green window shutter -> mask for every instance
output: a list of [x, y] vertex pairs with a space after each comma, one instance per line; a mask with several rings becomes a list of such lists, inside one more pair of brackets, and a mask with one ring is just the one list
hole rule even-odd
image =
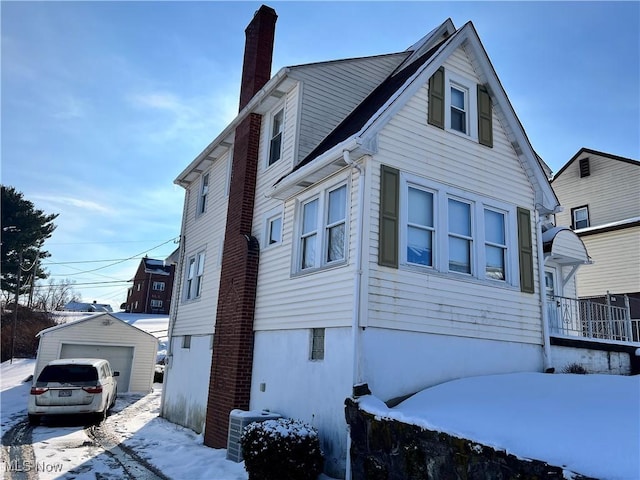
[[493, 147], [492, 120], [492, 112], [490, 96], [485, 86], [481, 85], [478, 85], [477, 90], [478, 116], [478, 133], [479, 143], [489, 147]]
[[445, 101], [444, 68], [440, 67], [429, 79], [429, 90], [428, 123], [444, 130], [445, 106]]
[[531, 293], [535, 293], [534, 282], [534, 265], [531, 223], [531, 215], [529, 210], [518, 207], [517, 210], [518, 236], [519, 259], [520, 273], [520, 287], [522, 292]]
[[379, 250], [378, 261], [379, 265], [398, 268], [398, 239], [399, 217], [399, 170], [381, 164], [380, 205]]

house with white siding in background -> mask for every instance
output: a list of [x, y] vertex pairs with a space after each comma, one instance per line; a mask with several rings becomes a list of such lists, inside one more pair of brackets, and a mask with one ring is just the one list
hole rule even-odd
[[204, 434], [205, 445], [225, 449], [230, 410], [267, 410], [312, 423], [320, 432], [327, 473], [340, 478], [348, 472], [348, 431], [344, 416], [344, 399], [367, 390], [386, 402], [448, 380], [476, 375], [557, 369], [551, 349], [544, 270], [555, 267], [568, 296], [575, 296], [574, 273], [590, 259], [583, 244], [572, 230], [554, 228], [553, 217], [561, 208], [548, 180], [550, 170], [535, 153], [471, 22], [457, 29], [449, 19], [404, 51], [363, 58], [350, 58], [282, 68], [274, 76], [270, 74], [276, 12], [263, 5], [248, 26], [238, 116], [177, 176], [176, 183], [185, 189], [184, 215], [169, 331], [170, 340], [161, 415]]

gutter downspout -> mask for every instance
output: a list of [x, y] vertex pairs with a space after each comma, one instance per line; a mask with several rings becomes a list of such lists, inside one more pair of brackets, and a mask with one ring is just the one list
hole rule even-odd
[[[343, 158], [346, 164], [359, 171], [358, 190], [359, 197], [357, 215], [358, 216], [356, 236], [356, 268], [354, 276], [354, 298], [352, 320], [352, 338], [353, 360], [352, 368], [353, 370], [352, 386], [358, 385], [361, 381], [360, 360], [360, 337], [359, 328], [361, 313], [362, 284], [363, 268], [363, 233], [365, 189], [365, 169], [353, 161], [348, 150], [343, 150]], [[350, 428], [347, 424], [347, 448], [346, 469], [345, 476], [346, 480], [351, 480], [352, 476], [351, 471], [351, 460], [350, 451], [351, 443]]]
[[553, 367], [550, 343], [550, 339], [546, 293], [544, 288], [545, 282], [544, 255], [542, 241], [542, 220], [537, 209], [535, 211], [536, 224], [537, 248], [539, 279], [539, 289], [542, 318], [543, 346], [543, 367], [545, 372], [550, 371]]

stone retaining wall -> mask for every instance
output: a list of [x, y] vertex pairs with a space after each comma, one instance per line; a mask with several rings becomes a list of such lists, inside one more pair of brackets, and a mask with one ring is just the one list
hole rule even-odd
[[[357, 403], [351, 399], [346, 399], [346, 419], [351, 431], [351, 457], [352, 479], [357, 480], [500, 480], [519, 479], [523, 480], [564, 479], [563, 469], [540, 461], [520, 459], [508, 453], [464, 439], [459, 438], [440, 432], [430, 431], [414, 425], [406, 424], [393, 420], [381, 419], [360, 409]], [[589, 477], [575, 475], [572, 479], [589, 480]]]

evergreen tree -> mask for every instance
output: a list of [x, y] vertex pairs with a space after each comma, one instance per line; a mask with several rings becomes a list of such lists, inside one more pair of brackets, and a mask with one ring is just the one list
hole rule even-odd
[[0, 209], [1, 213], [1, 267], [0, 288], [5, 294], [7, 299], [13, 299], [16, 291], [18, 267], [21, 269], [20, 294], [27, 292], [30, 282], [26, 281], [34, 274], [36, 279], [43, 279], [47, 277], [47, 273], [40, 266], [40, 260], [49, 257], [49, 253], [42, 248], [46, 239], [51, 236], [56, 227], [53, 222], [59, 214], [45, 214], [42, 210], [36, 209], [32, 202], [25, 199], [22, 193], [17, 191], [14, 187], [2, 185]]

